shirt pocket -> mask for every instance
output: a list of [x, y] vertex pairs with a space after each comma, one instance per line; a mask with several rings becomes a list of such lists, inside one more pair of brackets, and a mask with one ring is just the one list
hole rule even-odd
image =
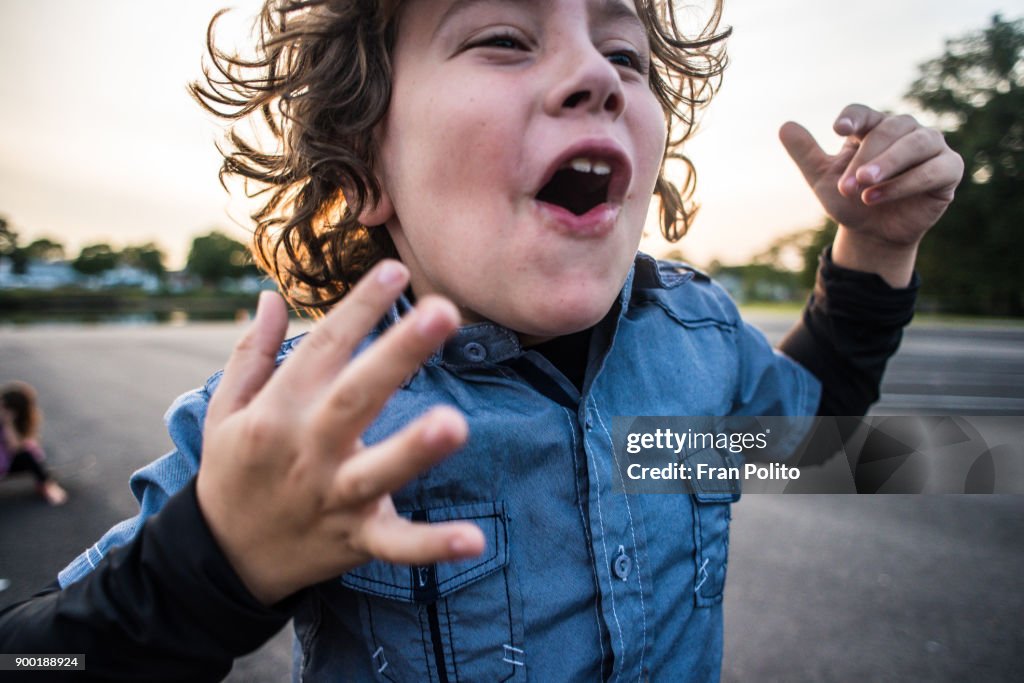
[[707, 607], [722, 603], [728, 558], [729, 534], [729, 525], [731, 518], [731, 504], [740, 498], [738, 494], [727, 492], [716, 493], [694, 492], [692, 501], [695, 554], [694, 598], [696, 607]]
[[360, 608], [363, 633], [378, 680], [451, 682], [525, 680], [525, 668], [520, 597], [517, 582], [510, 579], [507, 514], [503, 502], [433, 508], [405, 514], [413, 520], [431, 522], [466, 520], [480, 527], [488, 544], [482, 556], [463, 561], [413, 567], [373, 561], [344, 575], [342, 585], [361, 594]]

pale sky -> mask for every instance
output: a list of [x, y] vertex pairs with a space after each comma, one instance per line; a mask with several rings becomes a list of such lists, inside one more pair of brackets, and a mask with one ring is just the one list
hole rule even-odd
[[[170, 267], [181, 267], [193, 235], [220, 226], [244, 241], [245, 206], [230, 202], [217, 181], [220, 159], [213, 146], [220, 129], [188, 97], [184, 85], [199, 75], [207, 21], [217, 9], [228, 4], [238, 9], [233, 25], [247, 25], [260, 3], [253, 0], [89, 0], [0, 0], [0, 165], [0, 211], [27, 240], [49, 235], [65, 243], [73, 256], [83, 244], [106, 240], [117, 246], [155, 240], [170, 255]], [[900, 98], [916, 76], [918, 63], [941, 54], [945, 39], [984, 27], [996, 11], [1014, 19], [1003, 0], [726, 0], [724, 22], [735, 29], [729, 45], [731, 63], [721, 91], [706, 113], [700, 131], [687, 146], [699, 173], [698, 199], [703, 208], [693, 229], [679, 246], [691, 261], [704, 266], [713, 259], [735, 264], [760, 251], [782, 234], [819, 223], [823, 213], [777, 140], [777, 128], [789, 118], [801, 122], [831, 151], [840, 145], [830, 125], [844, 105], [853, 101], [893, 110], [909, 110]], [[655, 252], [663, 247], [645, 242]]]

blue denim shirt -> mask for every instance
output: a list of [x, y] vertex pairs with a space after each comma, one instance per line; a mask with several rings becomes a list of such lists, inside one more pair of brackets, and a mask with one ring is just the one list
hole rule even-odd
[[[559, 680], [718, 680], [722, 653], [722, 599], [727, 560], [731, 494], [627, 495], [614, 491], [615, 455], [610, 445], [612, 415], [814, 415], [821, 388], [810, 373], [771, 348], [760, 332], [746, 325], [724, 291], [697, 271], [640, 254], [611, 313], [594, 330], [582, 393], [536, 351], [521, 348], [515, 333], [491, 323], [463, 326], [388, 403], [363, 438], [369, 444], [385, 438], [432, 406], [443, 402], [464, 411], [471, 431], [465, 447], [394, 494], [396, 509], [412, 518], [430, 521], [471, 520], [483, 530], [488, 545], [480, 558], [414, 568], [374, 561], [308, 590], [295, 616], [295, 677], [312, 681], [336, 679], [410, 681]], [[142, 506], [138, 516], [118, 524], [58, 575], [64, 587], [86, 574], [111, 547], [129, 542], [143, 522], [198, 471], [204, 414], [220, 375], [213, 376], [204, 387], [180, 397], [165, 416], [176, 450], [133, 474], [130, 487]], [[366, 343], [396, 321], [409, 304], [400, 300]], [[281, 361], [292, 351], [297, 339], [282, 345]]]

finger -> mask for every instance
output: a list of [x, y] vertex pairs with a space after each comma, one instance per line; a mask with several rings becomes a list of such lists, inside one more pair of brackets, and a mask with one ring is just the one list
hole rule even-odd
[[881, 123], [885, 118], [884, 114], [862, 104], [852, 104], [844, 107], [834, 123], [833, 130], [840, 135], [862, 138]]
[[859, 183], [855, 174], [858, 169], [877, 157], [902, 138], [921, 128], [920, 124], [912, 117], [906, 115], [886, 117], [864, 136], [857, 151], [839, 178], [838, 185], [840, 193], [847, 197], [856, 197], [865, 187]]
[[340, 466], [335, 477], [333, 491], [338, 503], [347, 506], [370, 501], [400, 488], [421, 472], [436, 464], [465, 443], [468, 431], [465, 419], [454, 409], [441, 407], [433, 410], [389, 439], [361, 451]]
[[358, 345], [381, 319], [407, 284], [409, 275], [405, 266], [395, 260], [384, 260], [369, 271], [353, 288], [314, 328], [303, 340], [296, 351], [275, 378], [275, 382], [319, 385], [332, 379], [348, 360]]
[[407, 315], [366, 350], [358, 355], [333, 382], [317, 423], [319, 434], [329, 442], [346, 441], [358, 437], [379, 412], [392, 393], [429, 358], [459, 324], [459, 314], [454, 305], [444, 299], [435, 296], [422, 299], [411, 314]]
[[860, 187], [869, 187], [886, 181], [937, 156], [947, 149], [943, 136], [937, 130], [920, 127], [895, 141], [878, 156], [855, 169], [855, 177]]
[[788, 154], [794, 161], [808, 183], [813, 185], [829, 165], [831, 159], [822, 149], [809, 131], [801, 125], [794, 122], [788, 122], [780, 128], [779, 137]]
[[422, 565], [464, 559], [478, 556], [485, 550], [486, 543], [480, 528], [470, 522], [450, 522], [433, 524], [415, 523], [395, 515], [374, 517], [361, 528], [360, 539], [367, 553], [386, 562], [409, 565]]
[[962, 176], [963, 163], [958, 154], [951, 152], [933, 158], [899, 175], [887, 182], [871, 187], [864, 191], [862, 198], [865, 203], [873, 205], [919, 195], [927, 194], [944, 201], [951, 201], [956, 188]]
[[277, 354], [286, 333], [288, 322], [287, 308], [282, 298], [275, 292], [265, 291], [260, 294], [255, 318], [246, 333], [236, 345], [226, 365], [222, 378], [212, 399], [208, 411], [208, 420], [217, 421], [247, 405], [273, 373]]

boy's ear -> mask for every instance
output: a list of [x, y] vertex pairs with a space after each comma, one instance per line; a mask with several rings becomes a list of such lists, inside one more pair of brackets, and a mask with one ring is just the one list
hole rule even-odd
[[382, 186], [379, 199], [375, 204], [369, 204], [364, 206], [358, 217], [359, 223], [364, 226], [373, 227], [384, 225], [394, 216], [394, 206], [386, 189]]

